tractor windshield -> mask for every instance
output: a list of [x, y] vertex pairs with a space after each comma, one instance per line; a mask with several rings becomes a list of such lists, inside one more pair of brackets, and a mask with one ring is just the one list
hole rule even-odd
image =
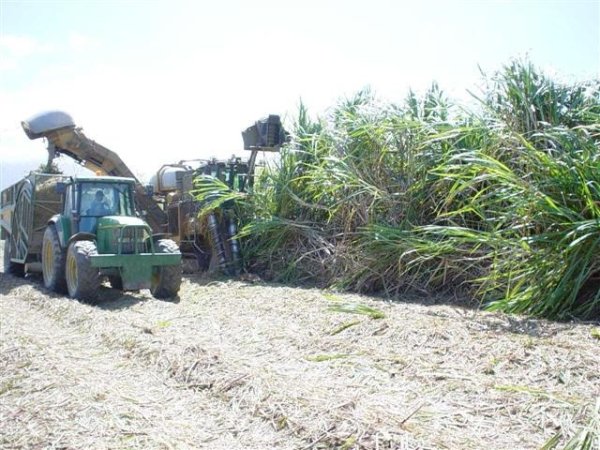
[[127, 183], [109, 183], [96, 182], [92, 183], [82, 183], [79, 190], [80, 200], [80, 212], [82, 216], [90, 216], [97, 217], [110, 215], [127, 216], [133, 216], [134, 212], [131, 189], [131, 185]]

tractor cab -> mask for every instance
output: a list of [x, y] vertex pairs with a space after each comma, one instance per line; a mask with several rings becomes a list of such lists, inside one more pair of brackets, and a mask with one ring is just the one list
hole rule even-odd
[[95, 177], [91, 178], [76, 178], [65, 185], [64, 209], [63, 216], [70, 219], [71, 234], [82, 232], [96, 234], [99, 221], [101, 217], [110, 216], [135, 217], [135, 212], [133, 196], [134, 181], [126, 178], [108, 177]]

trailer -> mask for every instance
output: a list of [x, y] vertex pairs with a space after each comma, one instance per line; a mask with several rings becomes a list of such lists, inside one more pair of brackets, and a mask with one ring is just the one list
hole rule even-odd
[[48, 222], [52, 216], [61, 212], [62, 198], [56, 187], [59, 182], [66, 181], [67, 177], [56, 175], [32, 173], [25, 178], [3, 190], [0, 195], [0, 215], [1, 237], [5, 240], [4, 255], [4, 262], [5, 272], [23, 276], [27, 272], [41, 272], [41, 251], [44, 233]]

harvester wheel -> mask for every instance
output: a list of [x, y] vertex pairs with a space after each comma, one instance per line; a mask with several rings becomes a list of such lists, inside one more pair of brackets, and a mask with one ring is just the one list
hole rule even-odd
[[3, 257], [3, 265], [5, 274], [11, 274], [20, 277], [24, 277], [24, 265], [19, 263], [15, 263], [10, 261], [11, 247], [11, 237], [7, 236], [4, 244]]
[[66, 279], [69, 296], [89, 303], [95, 303], [98, 297], [101, 279], [97, 268], [92, 267], [90, 257], [97, 254], [97, 249], [95, 244], [91, 241], [82, 240], [73, 242], [69, 245], [66, 260]]
[[42, 248], [42, 267], [43, 279], [45, 287], [53, 291], [60, 293], [66, 293], [65, 266], [65, 253], [60, 245], [57, 230], [53, 225], [49, 225], [44, 232]]
[[[172, 298], [176, 297], [180, 288], [182, 276], [182, 271], [181, 264], [172, 265], [157, 267], [153, 268], [150, 291], [155, 298]], [[169, 239], [160, 239], [155, 244], [156, 253], [178, 253], [179, 249], [176, 243]]]

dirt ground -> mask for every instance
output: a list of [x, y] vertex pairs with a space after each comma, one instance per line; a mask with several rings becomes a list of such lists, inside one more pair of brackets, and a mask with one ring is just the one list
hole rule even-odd
[[[583, 427], [593, 426], [600, 390], [600, 324], [556, 323], [491, 313], [455, 306], [441, 298], [411, 299], [395, 302], [355, 295], [248, 282], [186, 278], [177, 302], [156, 301], [146, 292], [128, 295], [103, 286], [102, 302], [94, 307], [44, 290], [40, 277], [20, 279], [0, 273], [0, 448], [122, 449], [279, 449], [366, 448], [537, 449], [558, 433], [561, 445]], [[379, 310], [384, 316], [361, 314], [361, 305]]]

